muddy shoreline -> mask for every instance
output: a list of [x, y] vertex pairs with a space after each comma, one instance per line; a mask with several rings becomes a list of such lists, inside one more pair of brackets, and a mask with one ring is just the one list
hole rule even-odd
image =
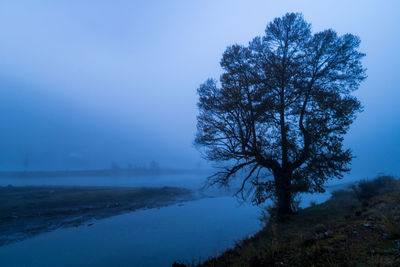
[[188, 189], [173, 187], [148, 188], [110, 187], [54, 186], [43, 186], [39, 187], [33, 186], [21, 187], [8, 186], [4, 187], [0, 187], [0, 247], [10, 243], [23, 240], [39, 234], [60, 228], [73, 227], [77, 227], [85, 224], [90, 226], [97, 220], [140, 209], [157, 208], [196, 199], [194, 192]]

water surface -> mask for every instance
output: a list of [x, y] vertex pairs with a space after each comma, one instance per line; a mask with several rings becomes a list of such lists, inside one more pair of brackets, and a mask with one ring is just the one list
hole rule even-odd
[[[262, 227], [259, 221], [260, 211], [258, 207], [252, 206], [248, 203], [239, 203], [234, 197], [226, 196], [228, 191], [213, 190], [211, 195], [217, 196], [156, 209], [141, 210], [97, 221], [91, 226], [86, 225], [75, 228], [60, 229], [0, 248], [0, 266], [170, 266], [174, 261], [197, 262], [205, 260], [209, 257], [218, 255], [228, 248], [234, 247], [235, 241], [245, 238], [258, 232]], [[74, 177], [52, 178], [0, 178], [0, 185], [61, 185], [100, 186], [178, 186], [197, 190], [204, 181], [205, 177], [197, 175], [180, 175], [166, 176], [124, 177]], [[304, 208], [310, 205], [311, 200], [320, 203], [329, 198], [330, 194], [329, 189], [326, 193], [315, 195], [303, 194], [300, 206]]]
[[257, 232], [261, 226], [257, 219], [259, 215], [257, 208], [246, 205], [238, 205], [237, 201], [230, 197], [221, 197], [219, 198], [209, 198], [178, 205], [157, 209], [142, 210], [97, 221], [91, 226], [83, 226], [76, 228], [61, 229], [40, 235], [27, 240], [0, 248], [0, 258], [1, 266], [162, 266], [168, 266], [176, 260], [189, 261], [199, 261], [220, 253], [234, 245], [234, 241], [241, 239]]

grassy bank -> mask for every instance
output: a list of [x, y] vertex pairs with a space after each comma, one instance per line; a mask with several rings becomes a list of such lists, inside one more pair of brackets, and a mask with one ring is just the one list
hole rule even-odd
[[139, 209], [148, 208], [154, 208], [169, 205], [178, 202], [194, 199], [192, 191], [187, 189], [170, 187], [155, 188], [95, 187], [47, 187], [20, 187], [8, 186], [6, 187], [0, 187], [0, 246], [13, 242], [25, 239], [43, 232], [51, 231], [61, 227], [65, 227], [78, 226], [87, 223], [90, 227], [94, 219], [100, 219]]
[[301, 210], [287, 221], [280, 223], [270, 220], [264, 229], [251, 238], [241, 241], [232, 249], [227, 251], [218, 257], [210, 259], [199, 266], [400, 266], [400, 182], [392, 177], [382, 176], [374, 180], [361, 182], [354, 186], [352, 190], [348, 191], [341, 190], [334, 192], [332, 198], [323, 204], [317, 205]]

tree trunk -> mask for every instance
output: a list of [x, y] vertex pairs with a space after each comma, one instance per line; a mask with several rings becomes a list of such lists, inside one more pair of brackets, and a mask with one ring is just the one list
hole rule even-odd
[[280, 220], [285, 220], [289, 215], [293, 213], [292, 206], [292, 194], [290, 188], [291, 178], [290, 180], [290, 175], [283, 175], [275, 178], [276, 184], [277, 209], [277, 219]]

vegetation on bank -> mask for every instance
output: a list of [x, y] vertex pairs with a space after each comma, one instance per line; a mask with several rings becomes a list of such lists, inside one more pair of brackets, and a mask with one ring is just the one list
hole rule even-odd
[[227, 251], [218, 257], [212, 258], [198, 266], [400, 266], [400, 181], [391, 176], [381, 176], [369, 181], [361, 181], [348, 190], [335, 191], [327, 202], [300, 210], [286, 221], [277, 223], [272, 217], [261, 231], [252, 237], [241, 241], [234, 248]]

